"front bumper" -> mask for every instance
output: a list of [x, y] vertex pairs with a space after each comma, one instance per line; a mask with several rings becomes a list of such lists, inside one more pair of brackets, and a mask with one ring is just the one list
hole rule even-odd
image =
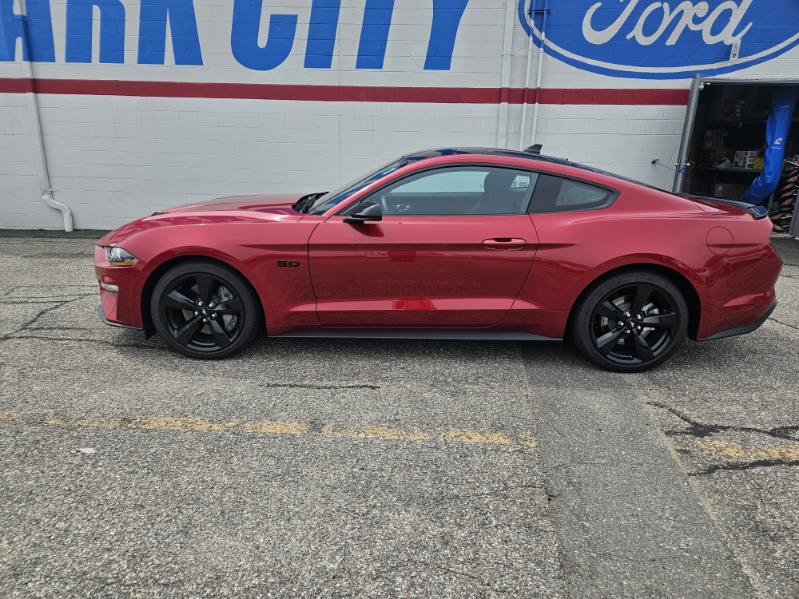
[[100, 318], [104, 323], [110, 326], [132, 330], [139, 331], [143, 331], [143, 328], [112, 321], [107, 318], [104, 310], [102, 304], [97, 306], [97, 311]]
[[[141, 295], [144, 281], [146, 277], [143, 263], [133, 267], [115, 267], [108, 263], [103, 246], [96, 246], [94, 266], [98, 282], [101, 305], [105, 321], [115, 325], [140, 330], [144, 327], [141, 310]], [[116, 287], [116, 291], [109, 290], [110, 287]]]

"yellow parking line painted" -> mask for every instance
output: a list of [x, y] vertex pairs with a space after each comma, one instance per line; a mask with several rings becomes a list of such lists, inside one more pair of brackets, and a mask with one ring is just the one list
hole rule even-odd
[[438, 440], [441, 442], [471, 444], [483, 444], [506, 445], [513, 444], [513, 439], [506, 434], [494, 432], [482, 432], [466, 429], [458, 429], [443, 432], [438, 435]]
[[[451, 429], [433, 433], [413, 428], [404, 428], [375, 425], [356, 426], [327, 424], [314, 428], [310, 423], [299, 421], [255, 420], [236, 420], [214, 421], [198, 418], [158, 416], [150, 416], [137, 419], [103, 418], [71, 418], [54, 416], [43, 420], [31, 420], [36, 424], [43, 423], [49, 427], [77, 430], [130, 430], [176, 432], [232, 432], [273, 435], [314, 436], [318, 437], [385, 440], [409, 442], [436, 442], [448, 444], [493, 445], [538, 448], [538, 440], [530, 433], [524, 433], [514, 436], [499, 432], [490, 432], [467, 429]], [[0, 422], [20, 421], [14, 412], [0, 412]]]
[[750, 460], [781, 460], [788, 461], [799, 460], [799, 443], [794, 442], [783, 445], [753, 445], [747, 446], [737, 442], [701, 440], [696, 443], [700, 450], [716, 456]]
[[308, 434], [310, 427], [306, 423], [298, 422], [283, 422], [277, 421], [266, 420], [262, 421], [250, 421], [242, 423], [241, 428], [242, 432], [268, 434], [282, 434], [299, 435]]
[[428, 441], [432, 439], [431, 435], [427, 433], [413, 429], [404, 429], [381, 426], [369, 426], [360, 428], [348, 427], [336, 429], [331, 424], [325, 424], [319, 433], [323, 436], [327, 436], [351, 438], [377, 438], [408, 441]]
[[90, 418], [67, 422], [57, 418], [48, 420], [47, 424], [55, 426], [64, 426], [80, 429], [172, 431], [189, 432], [213, 432], [234, 431], [250, 433], [281, 434], [290, 434], [297, 435], [306, 434], [309, 430], [308, 424], [297, 422], [284, 422], [267, 420], [257, 421], [241, 421], [235, 420], [220, 422], [196, 418], [162, 417], [146, 417], [139, 420], [105, 419]]
[[215, 422], [202, 419], [192, 418], [150, 417], [144, 419], [134, 427], [125, 427], [143, 430], [164, 430], [202, 432], [238, 431], [250, 433], [259, 433], [301, 435], [308, 432], [308, 426], [302, 423], [294, 422], [283, 422], [267, 420], [257, 421], [237, 421]]

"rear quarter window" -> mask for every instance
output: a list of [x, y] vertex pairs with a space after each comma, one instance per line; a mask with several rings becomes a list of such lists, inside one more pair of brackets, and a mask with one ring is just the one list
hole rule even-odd
[[550, 175], [542, 175], [537, 184], [530, 207], [530, 212], [537, 213], [547, 213], [597, 209], [609, 206], [617, 195], [615, 191], [588, 183]]

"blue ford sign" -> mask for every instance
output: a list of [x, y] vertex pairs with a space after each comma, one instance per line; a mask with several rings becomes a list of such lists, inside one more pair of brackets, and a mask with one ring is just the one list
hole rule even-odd
[[648, 0], [519, 0], [518, 12], [521, 25], [539, 46], [543, 41], [545, 52], [575, 67], [612, 76], [661, 79], [684, 78], [697, 74], [716, 75], [743, 69], [771, 59], [799, 44], [799, 0], [713, 0], [703, 1], [681, 0], [664, 1]]

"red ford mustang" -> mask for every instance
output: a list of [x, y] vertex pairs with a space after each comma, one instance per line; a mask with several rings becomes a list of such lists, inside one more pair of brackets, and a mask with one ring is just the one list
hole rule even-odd
[[770, 244], [771, 225], [762, 209], [730, 201], [678, 196], [568, 161], [508, 150], [459, 148], [433, 150], [407, 155], [336, 190], [302, 196], [233, 197], [158, 212], [117, 229], [98, 242], [95, 259], [104, 319], [110, 324], [157, 332], [171, 348], [195, 358], [223, 358], [241, 350], [264, 328], [269, 336], [285, 336], [556, 340], [571, 337], [581, 352], [603, 368], [628, 372], [646, 370], [666, 360], [686, 337], [705, 340], [747, 333], [759, 327], [775, 308], [775, 285], [782, 263]]

